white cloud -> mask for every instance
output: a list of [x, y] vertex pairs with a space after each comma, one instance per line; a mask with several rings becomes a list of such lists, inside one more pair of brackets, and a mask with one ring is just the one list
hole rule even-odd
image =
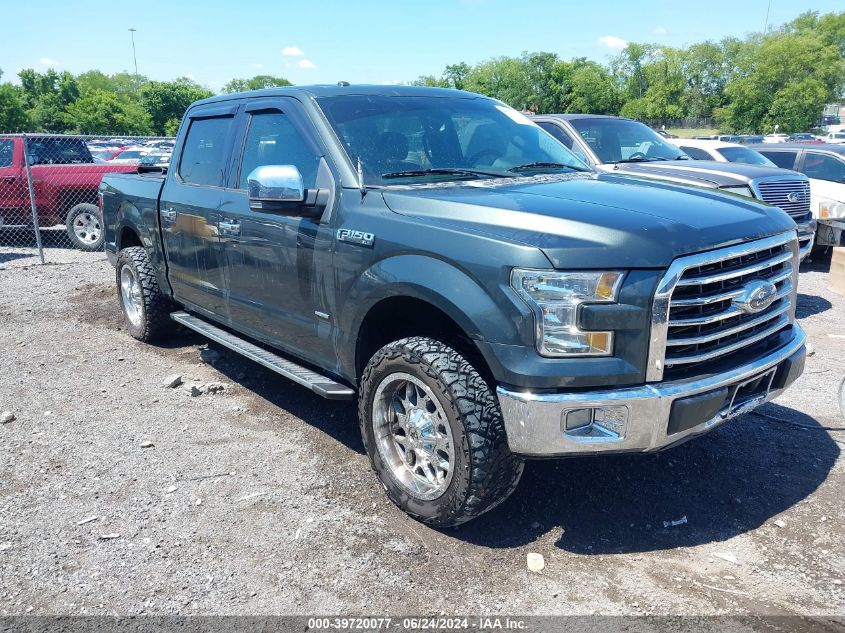
[[264, 64], [260, 63], [254, 63], [253, 62], [252, 67], [255, 68], [259, 69], [264, 67]]
[[598, 43], [608, 48], [615, 49], [624, 49], [628, 45], [627, 41], [617, 36], [611, 35], [606, 35], [598, 38]]
[[666, 28], [660, 25], [657, 25], [654, 30], [654, 34], [659, 35], [666, 35], [667, 33], [668, 32]]
[[385, 80], [381, 82], [381, 85], [404, 85], [404, 81], [399, 79], [394, 79], [392, 80]]
[[46, 66], [55, 66], [59, 64], [59, 62], [58, 61], [48, 57], [43, 57], [39, 59], [39, 64]]
[[298, 67], [302, 69], [311, 69], [316, 68], [315, 64], [308, 59], [304, 58], [298, 62]]
[[286, 46], [288, 47], [283, 48], [282, 53], [283, 56], [294, 57], [301, 57], [305, 55], [302, 50], [296, 46]]

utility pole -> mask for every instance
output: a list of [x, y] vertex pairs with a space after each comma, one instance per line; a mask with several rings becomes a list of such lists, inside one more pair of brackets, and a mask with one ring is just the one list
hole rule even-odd
[[766, 35], [768, 28], [769, 17], [771, 6], [771, 0], [768, 0], [767, 8], [764, 26], [763, 33], [765, 35]]
[[133, 53], [133, 57], [135, 72], [136, 77], [138, 74], [137, 59], [136, 55], [134, 38], [134, 34], [137, 30], [134, 28], [128, 28], [131, 35], [132, 47]]

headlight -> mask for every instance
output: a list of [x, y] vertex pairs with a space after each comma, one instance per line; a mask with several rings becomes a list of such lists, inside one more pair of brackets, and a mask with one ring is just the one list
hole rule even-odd
[[822, 201], [819, 206], [819, 219], [845, 219], [845, 204], [833, 201]]
[[744, 186], [722, 187], [721, 190], [722, 191], [748, 197], [754, 197], [753, 193], [749, 187], [742, 185]]
[[562, 272], [514, 269], [511, 278], [511, 285], [534, 311], [536, 320], [537, 349], [541, 355], [550, 357], [573, 356], [607, 356], [613, 353], [613, 332], [584, 332], [577, 327], [578, 306], [583, 303], [611, 303], [616, 301], [623, 276], [622, 272]]

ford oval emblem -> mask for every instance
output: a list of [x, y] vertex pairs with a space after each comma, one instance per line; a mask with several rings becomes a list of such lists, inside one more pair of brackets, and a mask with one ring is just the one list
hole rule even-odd
[[787, 201], [791, 203], [797, 203], [801, 201], [801, 196], [799, 192], [794, 191], [789, 193], [786, 197]]
[[762, 311], [769, 307], [775, 300], [777, 296], [777, 289], [775, 285], [768, 281], [762, 280], [754, 280], [745, 285], [741, 295], [732, 300], [732, 304], [742, 311], [748, 313], [757, 313]]

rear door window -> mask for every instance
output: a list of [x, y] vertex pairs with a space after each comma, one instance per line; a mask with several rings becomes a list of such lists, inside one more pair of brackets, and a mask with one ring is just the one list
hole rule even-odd
[[798, 152], [796, 151], [774, 151], [760, 150], [760, 152], [779, 167], [786, 169], [793, 169]]
[[190, 184], [220, 187], [223, 183], [224, 168], [228, 160], [227, 143], [233, 120], [233, 116], [224, 116], [210, 118], [192, 119], [182, 151], [178, 173], [183, 182]]

